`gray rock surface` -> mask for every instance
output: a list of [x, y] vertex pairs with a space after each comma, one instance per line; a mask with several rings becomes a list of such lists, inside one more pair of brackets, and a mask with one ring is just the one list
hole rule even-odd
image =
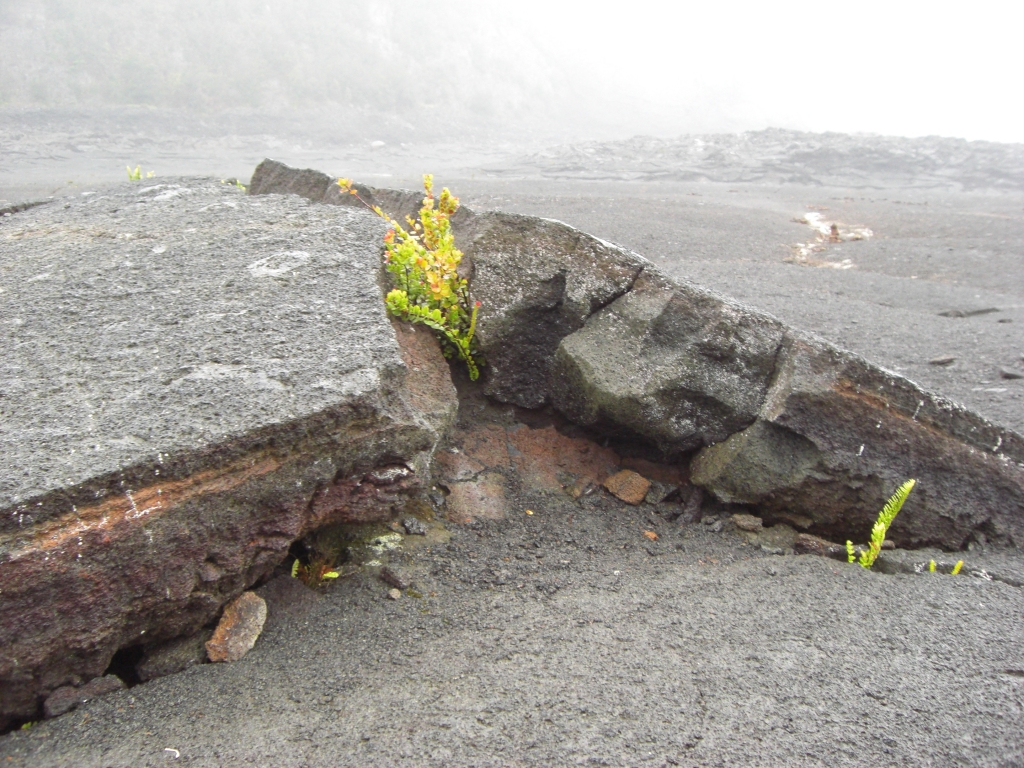
[[206, 179], [185, 178], [128, 184], [16, 213], [0, 224], [0, 594], [0, 727], [11, 718], [34, 716], [43, 698], [58, 687], [102, 675], [117, 649], [190, 635], [217, 616], [221, 606], [272, 571], [298, 537], [330, 521], [382, 519], [401, 512], [409, 498], [428, 488], [430, 454], [456, 414], [455, 394], [436, 342], [429, 334], [397, 331], [385, 315], [377, 280], [383, 223], [367, 211], [311, 205], [297, 197], [250, 197], [233, 186]]
[[105, 675], [96, 678], [79, 687], [73, 686], [64, 686], [54, 691], [49, 695], [44, 703], [43, 711], [46, 718], [53, 718], [64, 714], [94, 699], [126, 688], [124, 682], [115, 675]]
[[204, 663], [207, 659], [206, 641], [210, 639], [213, 633], [213, 629], [204, 629], [194, 635], [179, 638], [148, 648], [141, 659], [135, 666], [135, 671], [140, 683], [180, 672], [196, 664]]
[[553, 369], [554, 406], [578, 423], [605, 431], [643, 437], [657, 445], [665, 454], [675, 455], [722, 440], [752, 423], [765, 397], [784, 329], [776, 319], [752, 311], [696, 286], [674, 283], [649, 266], [630, 291], [589, 319], [585, 328], [564, 339], [558, 349]]
[[972, 540], [1024, 546], [1024, 438], [997, 426], [945, 398], [923, 391], [911, 382], [823, 342], [790, 334], [782, 348], [774, 379], [757, 420], [752, 426], [702, 450], [692, 464], [691, 480], [713, 491], [722, 501], [754, 505], [772, 520], [797, 514], [811, 520], [810, 531], [837, 540], [865, 541], [885, 500], [909, 477], [919, 481], [888, 534], [900, 547], [939, 546], [958, 550]]
[[379, 206], [393, 218], [404, 224], [407, 216], [415, 216], [421, 205], [424, 193], [408, 190], [380, 189], [356, 182], [352, 185], [358, 193], [358, 198], [337, 186], [338, 178], [313, 169], [297, 169], [269, 158], [263, 160], [254, 171], [248, 190], [251, 195], [280, 194], [295, 194], [313, 202], [352, 207], [367, 211], [367, 206]]
[[[532, 408], [542, 406], [550, 400], [549, 375], [555, 351], [562, 338], [582, 327], [587, 317], [627, 291], [644, 268], [644, 258], [557, 221], [499, 213], [475, 214], [464, 206], [451, 218], [458, 245], [466, 255], [460, 272], [471, 278], [471, 297], [481, 301], [476, 336], [487, 363], [484, 392], [498, 400]], [[257, 167], [250, 186], [251, 194], [290, 193], [327, 204], [364, 207], [358, 199], [341, 191], [335, 179], [317, 171], [293, 168], [268, 158]], [[377, 189], [356, 183], [360, 198], [401, 221], [418, 210], [423, 196], [416, 192]]]
[[463, 248], [472, 265], [471, 295], [481, 303], [476, 335], [487, 362], [485, 392], [500, 401], [533, 408], [549, 403], [552, 386], [550, 379], [555, 351], [563, 338], [581, 328], [588, 317], [626, 292], [644, 269], [645, 260], [635, 254], [556, 221], [499, 213], [486, 213], [475, 216], [455, 232], [465, 237]]

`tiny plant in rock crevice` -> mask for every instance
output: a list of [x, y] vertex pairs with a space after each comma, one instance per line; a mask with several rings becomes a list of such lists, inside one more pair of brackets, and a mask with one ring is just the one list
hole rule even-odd
[[458, 276], [458, 268], [463, 254], [455, 246], [449, 219], [459, 208], [459, 200], [445, 187], [438, 198], [434, 196], [432, 175], [426, 173], [423, 178], [425, 193], [417, 220], [407, 216], [408, 231], [377, 206], [369, 204], [361, 198], [350, 179], [340, 178], [337, 183], [388, 223], [391, 228], [385, 236], [386, 269], [392, 275], [395, 287], [386, 295], [385, 302], [390, 314], [400, 319], [429, 326], [439, 335], [445, 356], [450, 358], [456, 355], [465, 362], [471, 380], [478, 379], [480, 362], [475, 340], [476, 321], [480, 302], [470, 302], [467, 280]]
[[[866, 569], [871, 569], [881, 550], [888, 529], [915, 485], [917, 480], [911, 479], [902, 484], [886, 503], [880, 513], [877, 520], [872, 529], [870, 541], [867, 550], [860, 551], [859, 564]], [[846, 546], [848, 557], [848, 562], [852, 563], [858, 559], [854, 544], [848, 540]]]
[[313, 556], [308, 564], [301, 563], [299, 559], [294, 560], [291, 571], [291, 576], [298, 579], [311, 588], [316, 589], [327, 581], [339, 578], [340, 574], [326, 559]]
[[[961, 559], [953, 566], [950, 572], [951, 575], [958, 575], [961, 571], [965, 561]], [[929, 573], [937, 573], [937, 565], [935, 560], [931, 559], [929, 562]]]

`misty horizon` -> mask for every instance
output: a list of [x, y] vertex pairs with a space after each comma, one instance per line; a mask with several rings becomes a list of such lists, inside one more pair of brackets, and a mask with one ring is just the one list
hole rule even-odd
[[[627, 9], [599, 4], [582, 15], [558, 5], [449, 3], [434, 7], [404, 0], [368, 4], [319, 0], [221, 0], [197, 7], [183, 0], [145, 6], [114, 0], [5, 0], [0, 18], [0, 108], [113, 110], [142, 107], [209, 115], [252, 112], [326, 122], [343, 136], [369, 127], [393, 141], [529, 135], [549, 141], [611, 140], [636, 135], [671, 137], [687, 134], [732, 133], [775, 127], [801, 131], [906, 136], [937, 136], [1007, 142], [1024, 142], [1024, 127], [1005, 81], [1016, 73], [1000, 63], [1011, 54], [997, 44], [1011, 25], [986, 26], [983, 42], [979, 25], [987, 18], [984, 3], [972, 16], [954, 19], [939, 13], [910, 17], [903, 6], [863, 7], [856, 18], [838, 20], [822, 10], [816, 18], [796, 6], [752, 10], [730, 4], [718, 10], [639, 3]], [[943, 47], [961, 52], [958, 57], [940, 56]], [[901, 23], [914, 33], [900, 39]]]

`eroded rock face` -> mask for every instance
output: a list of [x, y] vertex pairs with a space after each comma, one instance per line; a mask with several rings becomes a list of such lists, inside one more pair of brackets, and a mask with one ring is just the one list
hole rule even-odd
[[482, 301], [476, 335], [487, 360], [485, 393], [498, 400], [530, 408], [542, 406], [551, 399], [551, 372], [555, 352], [563, 338], [581, 328], [589, 316], [628, 291], [642, 271], [647, 261], [632, 253], [556, 221], [505, 213], [482, 213], [456, 231], [466, 237], [461, 246], [472, 263], [471, 296]]
[[[833, 537], [865, 538], [882, 504], [900, 483], [913, 476], [919, 483], [891, 532], [902, 546], [933, 544], [957, 549], [973, 538], [1022, 545], [1024, 439], [833, 346], [803, 336], [775, 320], [698, 287], [667, 279], [642, 258], [554, 221], [497, 213], [475, 215], [465, 211], [456, 232], [473, 272], [472, 294], [482, 301], [478, 337], [489, 363], [484, 390], [496, 399], [532, 408], [550, 402], [571, 419], [594, 430], [642, 439], [677, 457], [698, 449], [692, 480], [725, 501], [749, 504], [770, 520], [798, 523], [801, 529]], [[409, 195], [395, 198], [394, 205], [412, 205]]]
[[781, 352], [774, 381], [756, 421], [748, 428], [700, 452], [692, 466], [691, 479], [726, 501], [754, 505], [772, 518], [783, 519], [794, 514], [808, 518], [810, 531], [841, 539], [865, 540], [885, 500], [905, 479], [916, 478], [918, 482], [888, 534], [901, 548], [934, 545], [957, 550], [973, 539], [1020, 546], [1024, 541], [1024, 442], [1019, 435], [996, 426], [952, 402], [917, 388], [913, 383], [822, 342], [790, 333]]
[[[35, 208], [6, 220], [0, 235], [2, 277], [19, 287], [0, 294], [3, 315], [22, 321], [0, 339], [0, 584], [0, 729], [12, 718], [33, 718], [49, 692], [101, 676], [119, 648], [160, 643], [194, 633], [218, 616], [222, 606], [274, 570], [294, 541], [328, 522], [388, 520], [429, 487], [432, 451], [452, 423], [457, 406], [446, 363], [432, 335], [393, 326], [386, 316], [378, 282], [383, 223], [368, 211], [311, 205], [295, 196], [248, 196], [215, 180], [161, 179], [159, 185], [130, 184], [93, 196]], [[50, 267], [47, 277], [35, 280], [41, 260]]]
[[766, 394], [784, 329], [780, 321], [740, 306], [696, 286], [673, 283], [649, 266], [627, 293], [588, 319], [586, 326], [564, 339], [558, 348], [553, 367], [553, 400], [556, 407], [576, 422], [599, 430], [640, 436], [658, 445], [666, 454], [679, 454], [723, 439], [754, 422]]

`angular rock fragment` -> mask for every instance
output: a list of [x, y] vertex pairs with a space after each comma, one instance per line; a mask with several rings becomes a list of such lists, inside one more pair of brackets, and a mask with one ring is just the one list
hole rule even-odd
[[628, 504], [639, 505], [645, 498], [651, 486], [651, 482], [632, 470], [622, 470], [604, 480], [603, 486], [611, 493]]
[[678, 486], [664, 483], [655, 480], [651, 480], [650, 488], [644, 498], [645, 503], [653, 505], [658, 505], [664, 501], [678, 490]]
[[413, 535], [426, 536], [428, 529], [425, 523], [416, 517], [409, 516], [402, 519], [401, 524], [408, 535]]
[[763, 522], [761, 518], [748, 514], [741, 513], [732, 515], [731, 519], [733, 523], [739, 530], [756, 533], [761, 531], [763, 527]]
[[402, 590], [408, 589], [411, 585], [411, 577], [405, 570], [397, 566], [388, 565], [383, 567], [380, 572], [380, 577], [384, 582], [397, 589]]
[[916, 487], [889, 532], [899, 547], [934, 545], [958, 550], [982, 530], [990, 540], [1018, 546], [1024, 543], [1024, 439], [1015, 433], [998, 427], [954, 403], [918, 389], [912, 382], [873, 366], [853, 354], [792, 332], [783, 346], [772, 385], [756, 423], [717, 444], [703, 449], [692, 463], [692, 481], [711, 490], [722, 501], [755, 505], [768, 518], [796, 513], [813, 521], [809, 532], [842, 540], [864, 540], [890, 493], [909, 477], [917, 480]]
[[799, 532], [796, 537], [793, 548], [795, 554], [808, 554], [846, 560], [847, 554], [845, 545], [835, 543], [813, 535]]
[[47, 698], [44, 704], [44, 717], [49, 718], [60, 716], [93, 699], [126, 688], [122, 680], [114, 675], [107, 675], [93, 679], [80, 687], [70, 686], [64, 686], [52, 692]]
[[242, 659], [254, 645], [262, 631], [267, 615], [266, 602], [254, 592], [247, 591], [226, 606], [222, 617], [209, 641], [205, 644], [210, 662], [233, 662]]
[[630, 291], [590, 318], [585, 327], [564, 339], [556, 352], [552, 375], [553, 401], [557, 408], [579, 424], [628, 436], [641, 436], [656, 444], [666, 454], [678, 454], [722, 440], [753, 423], [761, 407], [783, 336], [783, 324], [766, 315], [758, 314], [695, 286], [675, 283], [647, 268]]

